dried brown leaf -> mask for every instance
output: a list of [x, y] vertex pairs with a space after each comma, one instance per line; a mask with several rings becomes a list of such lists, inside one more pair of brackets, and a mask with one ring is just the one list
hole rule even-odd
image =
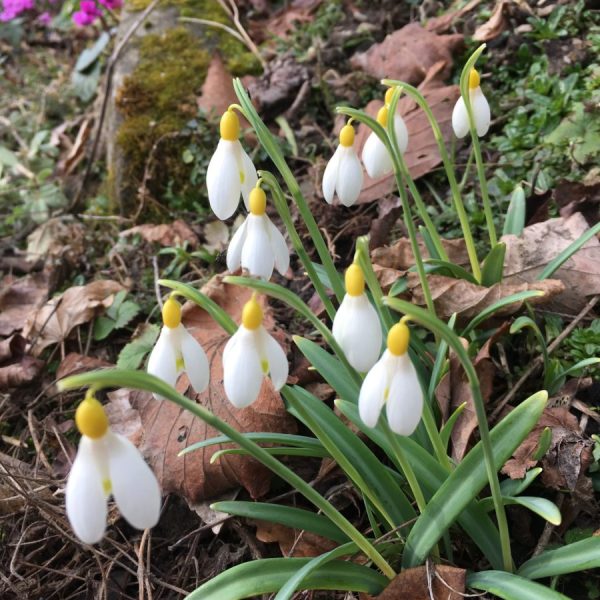
[[481, 3], [481, 0], [472, 0], [459, 10], [450, 11], [440, 16], [429, 19], [425, 26], [427, 30], [440, 34], [446, 32], [456, 20], [472, 10], [479, 4]]
[[506, 9], [509, 4], [508, 0], [499, 0], [496, 4], [493, 12], [489, 19], [483, 24], [477, 28], [472, 37], [475, 41], [485, 42], [495, 38], [507, 29], [507, 21], [505, 15]]
[[95, 357], [82, 355], [76, 352], [72, 352], [67, 354], [58, 367], [56, 375], [56, 379], [59, 380], [68, 376], [78, 374], [97, 369], [114, 366], [108, 361]]
[[36, 228], [27, 238], [26, 256], [28, 261], [35, 262], [41, 259], [60, 257], [72, 266], [76, 265], [81, 257], [85, 252], [85, 227], [68, 215], [50, 219]]
[[280, 524], [267, 521], [257, 520], [253, 520], [257, 528], [256, 533], [257, 539], [265, 543], [278, 543], [282, 554], [285, 556], [300, 557], [313, 557], [318, 556], [336, 547], [336, 543], [323, 537], [311, 532], [296, 530]]
[[209, 115], [218, 117], [227, 110], [230, 105], [237, 102], [237, 97], [233, 89], [231, 74], [227, 71], [219, 54], [215, 53], [208, 68], [207, 74], [199, 97], [197, 103], [199, 108]]
[[[371, 253], [372, 262], [376, 265], [383, 267], [405, 271], [414, 266], [415, 262], [410, 240], [407, 238], [401, 238], [392, 245], [374, 249]], [[455, 264], [465, 266], [469, 264], [465, 241], [461, 239], [448, 240], [442, 239], [442, 245], [447, 253], [450, 261]], [[418, 241], [419, 248], [423, 258], [429, 258], [429, 254], [423, 241], [420, 237]]]
[[180, 246], [187, 241], [192, 249], [198, 245], [198, 238], [191, 228], [184, 221], [176, 220], [173, 223], [156, 225], [152, 224], [144, 224], [122, 231], [119, 236], [127, 237], [138, 234], [146, 241], [152, 243], [157, 243], [165, 247]]
[[27, 342], [20, 334], [15, 334], [1, 341], [0, 342], [0, 363], [18, 360], [24, 355]]
[[8, 275], [2, 279], [0, 287], [0, 336], [8, 336], [17, 331], [22, 330], [27, 320], [47, 298], [49, 286], [47, 273], [43, 272], [18, 278]]
[[[227, 454], [211, 465], [210, 458], [220, 447], [214, 446], [189, 453], [179, 458], [178, 453], [193, 443], [219, 435], [217, 431], [171, 402], [155, 400], [149, 393], [120, 391], [117, 396], [112, 395], [110, 411], [115, 407], [121, 417], [115, 420], [115, 429], [126, 433], [140, 449], [155, 471], [164, 492], [176, 492], [192, 503], [215, 497], [240, 485], [246, 488], [252, 497], [260, 497], [268, 491], [270, 483], [270, 472], [252, 458]], [[295, 432], [295, 422], [286, 412], [280, 397], [266, 378], [258, 399], [250, 407], [240, 410], [234, 408], [227, 399], [223, 390], [222, 353], [228, 337], [205, 311], [194, 305], [187, 304], [183, 311], [184, 324], [202, 345], [207, 354], [211, 372], [211, 382], [206, 392], [190, 396], [239, 431]], [[236, 322], [240, 321], [243, 306], [252, 293], [247, 289], [222, 283], [221, 278], [216, 276], [202, 290], [229, 313]], [[274, 321], [265, 305], [265, 327], [273, 331]], [[187, 377], [181, 376], [176, 389], [183, 392], [189, 388]], [[273, 335], [281, 339], [283, 333], [275, 331]]]
[[39, 376], [44, 366], [44, 361], [25, 355], [19, 361], [0, 368], [0, 390], [5, 390], [24, 386], [29, 384]]

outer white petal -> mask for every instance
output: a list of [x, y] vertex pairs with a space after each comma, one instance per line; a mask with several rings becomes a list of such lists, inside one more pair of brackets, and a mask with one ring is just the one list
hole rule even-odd
[[336, 340], [340, 345], [352, 367], [361, 372], [366, 372], [374, 365], [380, 355], [383, 337], [380, 323], [377, 313], [364, 293], [355, 297], [346, 294], [334, 318], [332, 332]]
[[200, 392], [204, 391], [208, 385], [209, 381], [209, 366], [207, 357], [200, 343], [180, 324], [181, 330], [180, 337], [181, 351], [184, 361], [185, 371], [195, 391]]
[[401, 153], [404, 154], [406, 151], [408, 144], [408, 131], [405, 123], [403, 118], [397, 113], [394, 117], [394, 126], [399, 148]]
[[464, 101], [461, 95], [457, 101], [454, 107], [452, 115], [452, 127], [457, 138], [464, 138], [469, 132], [469, 124], [468, 117]]
[[386, 391], [389, 385], [388, 362], [389, 358], [387, 349], [380, 360], [371, 368], [364, 380], [361, 387], [359, 397], [359, 413], [362, 421], [369, 427], [375, 427], [385, 400]]
[[168, 328], [163, 326], [158, 339], [151, 353], [148, 361], [147, 372], [161, 379], [170, 385], [175, 386], [178, 374], [176, 363], [177, 353], [173, 338], [173, 332]]
[[251, 275], [269, 280], [272, 274], [274, 266], [275, 258], [272, 251], [269, 233], [269, 224], [267, 215], [257, 215], [249, 214], [247, 218], [247, 227], [246, 240], [243, 246], [241, 258], [241, 264], [243, 268], [248, 270]]
[[108, 441], [109, 447], [109, 469], [113, 495], [121, 513], [130, 524], [139, 529], [144, 529], [152, 527], [158, 522], [161, 503], [161, 494], [158, 482], [153, 472], [144, 460], [137, 448], [126, 438], [120, 435], [110, 432]]
[[284, 351], [274, 338], [261, 326], [258, 331], [260, 338], [260, 345], [264, 353], [269, 366], [269, 374], [275, 389], [280, 390], [287, 380], [289, 369], [287, 358]]
[[243, 180], [241, 183], [241, 189], [246, 209], [249, 210], [249, 196], [250, 192], [256, 185], [258, 178], [257, 173], [252, 161], [239, 142], [238, 141], [242, 164]]
[[408, 354], [403, 354], [398, 361], [397, 370], [392, 379], [387, 404], [387, 415], [390, 428], [396, 433], [407, 436], [413, 433], [421, 419], [423, 408], [423, 396], [416, 372]]
[[322, 185], [323, 195], [328, 204], [332, 203], [336, 187], [336, 183], [338, 179], [338, 172], [340, 163], [342, 146], [339, 145], [327, 165], [323, 176]]
[[283, 275], [288, 271], [289, 267], [290, 257], [288, 247], [284, 237], [274, 224], [268, 218], [268, 227], [269, 229], [271, 246], [274, 257], [275, 266], [279, 272]]
[[362, 167], [353, 147], [343, 149], [340, 160], [336, 186], [337, 194], [342, 204], [349, 207], [355, 203], [362, 189], [363, 179]]
[[478, 87], [471, 92], [471, 101], [473, 109], [473, 113], [477, 132], [479, 137], [481, 137], [485, 135], [489, 129], [491, 120], [491, 116], [489, 104], [480, 87]]
[[243, 408], [253, 403], [258, 396], [262, 384], [263, 376], [260, 361], [259, 351], [254, 331], [249, 331], [241, 325], [237, 332], [228, 342], [224, 351], [223, 360], [224, 390], [229, 400], [238, 408]]
[[219, 219], [227, 219], [233, 214], [238, 205], [241, 191], [240, 172], [237, 155], [239, 151], [235, 144], [240, 146], [239, 141], [229, 141], [221, 139], [218, 144], [217, 148], [210, 161], [207, 170], [206, 178], [209, 200], [212, 210]]
[[379, 178], [393, 171], [393, 166], [391, 158], [383, 142], [373, 132], [368, 137], [363, 149], [362, 156], [362, 160], [368, 175], [372, 178]]
[[75, 533], [84, 543], [93, 544], [98, 542], [102, 539], [106, 527], [107, 513], [107, 501], [102, 482], [103, 477], [94, 456], [94, 447], [95, 441], [83, 436], [79, 445], [78, 452], [68, 477], [65, 491], [66, 509], [67, 516]]
[[228, 271], [233, 272], [241, 266], [241, 257], [243, 246], [246, 240], [247, 220], [246, 219], [234, 234], [230, 242], [227, 252], [227, 258], [226, 260]]

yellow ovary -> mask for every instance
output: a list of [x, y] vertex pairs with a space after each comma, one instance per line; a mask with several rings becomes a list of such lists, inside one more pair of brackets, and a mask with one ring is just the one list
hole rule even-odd
[[240, 131], [240, 125], [238, 115], [232, 110], [228, 110], [221, 116], [220, 127], [220, 135], [223, 140], [230, 141], [234, 141], [238, 140]]
[[263, 318], [263, 312], [259, 304], [254, 297], [245, 304], [242, 313], [242, 325], [247, 329], [254, 330], [261, 326]]
[[400, 356], [406, 353], [408, 349], [410, 338], [410, 332], [408, 326], [404, 323], [400, 322], [393, 326], [389, 331], [387, 339], [387, 347], [390, 353], [396, 356]]
[[347, 124], [341, 130], [339, 136], [340, 145], [347, 147], [351, 147], [354, 143], [355, 133], [354, 129], [351, 125]]
[[477, 88], [480, 84], [480, 76], [477, 70], [473, 68], [470, 72], [469, 77], [469, 88], [472, 90]]
[[162, 310], [162, 314], [163, 322], [165, 326], [171, 329], [175, 328], [179, 326], [181, 322], [181, 307], [179, 303], [173, 297], [169, 297], [165, 303]]
[[91, 396], [85, 398], [79, 405], [75, 414], [75, 419], [76, 425], [80, 433], [92, 439], [99, 439], [105, 435], [109, 426], [108, 419], [101, 403], [95, 397]]
[[266, 211], [266, 195], [264, 191], [260, 187], [256, 187], [251, 190], [249, 197], [249, 207], [251, 214], [258, 216], [264, 215]]
[[351, 296], [359, 296], [364, 293], [365, 283], [364, 276], [362, 270], [358, 264], [354, 263], [347, 269], [345, 276], [346, 293]]
[[387, 106], [384, 106], [379, 109], [376, 119], [381, 126], [385, 127], [387, 126], [388, 114], [388, 110]]

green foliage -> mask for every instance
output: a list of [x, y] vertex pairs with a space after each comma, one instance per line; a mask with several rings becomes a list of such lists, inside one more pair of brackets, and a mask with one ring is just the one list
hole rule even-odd
[[[590, 358], [594, 358], [600, 356], [600, 319], [594, 319], [588, 327], [578, 327], [573, 330], [563, 343], [562, 350], [559, 355], [562, 363], [565, 368], [569, 368], [578, 362]], [[598, 378], [600, 375], [600, 367], [596, 366], [579, 370], [572, 374], [575, 376], [580, 376], [587, 372], [591, 377]]]
[[151, 351], [160, 333], [160, 329], [157, 325], [153, 324], [144, 326], [142, 333], [135, 338], [122, 349], [117, 360], [117, 367], [121, 369], [135, 369], [139, 368], [143, 361], [145, 356]]
[[108, 337], [113, 331], [124, 328], [140, 313], [140, 306], [135, 302], [131, 300], [125, 300], [127, 293], [126, 291], [119, 291], [116, 295], [112, 305], [106, 310], [105, 314], [97, 318], [94, 323], [93, 336], [95, 341], [99, 341]]

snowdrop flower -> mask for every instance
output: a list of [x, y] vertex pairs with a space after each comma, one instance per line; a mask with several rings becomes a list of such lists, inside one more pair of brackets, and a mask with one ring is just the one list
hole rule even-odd
[[177, 300], [171, 296], [165, 302], [162, 311], [163, 327], [149, 358], [147, 372], [159, 378], [174, 387], [180, 373], [185, 371], [195, 392], [201, 392], [207, 387], [209, 380], [209, 367], [206, 355], [202, 347], [181, 323], [181, 307]]
[[289, 251], [283, 236], [266, 215], [266, 194], [260, 187], [254, 187], [250, 193], [249, 200], [249, 208], [250, 212], [244, 222], [238, 229], [231, 240], [227, 253], [227, 268], [232, 272], [241, 267], [253, 276], [269, 280], [275, 266], [282, 275], [289, 269]]
[[378, 362], [371, 368], [363, 382], [359, 396], [359, 413], [362, 420], [368, 427], [375, 427], [383, 405], [387, 405], [387, 417], [390, 428], [396, 433], [402, 435], [411, 435], [416, 428], [421, 418], [423, 406], [423, 394], [415, 370], [407, 352], [410, 336], [408, 326], [402, 320], [390, 329], [387, 339], [387, 348]]
[[339, 137], [339, 144], [332, 158], [328, 163], [324, 173], [322, 182], [323, 196], [330, 205], [336, 192], [341, 203], [348, 207], [355, 203], [361, 191], [363, 180], [362, 169], [354, 147], [355, 134], [353, 126], [348, 123], [341, 129]]
[[[362, 160], [368, 175], [372, 178], [378, 178], [393, 172], [393, 166], [392, 159], [385, 146], [376, 134], [373, 131], [369, 136], [363, 148], [362, 156]], [[408, 143], [408, 132], [404, 121], [399, 114], [394, 114], [394, 126], [399, 149], [402, 154], [406, 151]], [[387, 126], [389, 108], [389, 104], [393, 92], [393, 88], [389, 88], [386, 93], [385, 98], [385, 105], [379, 109], [376, 119], [385, 129]]]
[[333, 321], [332, 334], [342, 349], [350, 365], [360, 372], [366, 372], [374, 365], [380, 354], [382, 342], [382, 332], [380, 322], [376, 311], [369, 301], [364, 291], [365, 285], [363, 272], [358, 264], [352, 264], [347, 270], [345, 276], [346, 293]]
[[254, 296], [244, 306], [242, 314], [242, 322], [237, 331], [226, 344], [223, 354], [224, 388], [227, 396], [236, 408], [245, 408], [254, 402], [258, 396], [264, 376], [270, 375], [273, 386], [278, 391], [285, 383], [288, 376], [288, 363], [285, 353], [273, 337], [269, 335], [262, 324], [263, 318], [263, 311]]
[[[491, 117], [489, 104], [480, 87], [480, 77], [478, 72], [473, 68], [469, 75], [469, 94], [476, 130], [479, 137], [485, 136], [490, 126]], [[463, 138], [470, 132], [468, 115], [463, 97], [461, 96], [456, 103], [452, 115], [452, 127], [457, 138]]]
[[85, 543], [92, 544], [99, 542], [104, 534], [107, 522], [107, 498], [112, 494], [124, 518], [133, 526], [139, 529], [146, 529], [154, 526], [159, 520], [161, 497], [159, 485], [153, 472], [145, 462], [136, 447], [126, 438], [111, 431], [102, 404], [89, 392], [78, 407], [75, 416], [76, 425], [82, 436], [76, 457], [69, 474], [65, 490], [66, 512], [72, 528], [79, 539]]
[[257, 180], [256, 170], [251, 160], [242, 147], [239, 141], [240, 126], [239, 118], [231, 107], [223, 115], [220, 122], [220, 132], [221, 138], [208, 166], [206, 177], [209, 201], [213, 211], [218, 218], [223, 220], [229, 218], [237, 208], [241, 192], [247, 208], [249, 195]]

